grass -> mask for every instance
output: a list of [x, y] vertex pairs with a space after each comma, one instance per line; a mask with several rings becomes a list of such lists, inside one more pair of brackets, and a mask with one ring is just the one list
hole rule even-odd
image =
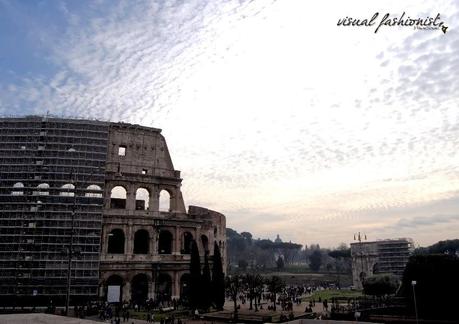
[[315, 301], [319, 301], [319, 297], [321, 300], [327, 299], [329, 301], [333, 298], [355, 298], [363, 296], [362, 291], [356, 290], [340, 289], [342, 290], [330, 290], [326, 289], [328, 290], [315, 291], [312, 296], [304, 298], [308, 301], [313, 298]]
[[[173, 314], [176, 318], [180, 318], [184, 317], [184, 313], [186, 313], [189, 311], [181, 311], [177, 310], [178, 311], [165, 312], [163, 313], [158, 311], [153, 311], [154, 321], [158, 322], [162, 319], [166, 319], [168, 317], [170, 318]], [[147, 318], [147, 312], [143, 311], [131, 311], [131, 318], [136, 319], [142, 320], [146, 320]]]

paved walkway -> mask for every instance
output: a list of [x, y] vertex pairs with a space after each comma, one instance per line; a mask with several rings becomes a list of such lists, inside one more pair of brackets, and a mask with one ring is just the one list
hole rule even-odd
[[[52, 324], [56, 323], [69, 324], [80, 324], [105, 323], [110, 323], [110, 320], [102, 321], [96, 316], [87, 317], [86, 319], [80, 319], [72, 317], [67, 317], [55, 315], [35, 313], [29, 314], [12, 314], [0, 315], [0, 324]], [[277, 311], [275, 312], [267, 310], [268, 304], [263, 301], [263, 308], [256, 312], [253, 310], [249, 310], [249, 301], [244, 304], [240, 304], [240, 308], [239, 312], [244, 314], [269, 315], [279, 314], [283, 313], [288, 316], [289, 312], [286, 311], [282, 312], [281, 307], [277, 305]], [[296, 315], [304, 314], [304, 309], [309, 304], [304, 302], [299, 305], [293, 305], [293, 313]], [[204, 323], [209, 324], [213, 321], [205, 320], [184, 320], [183, 324], [202, 324]], [[127, 322], [123, 322], [121, 317], [121, 323], [128, 324], [144, 324], [148, 322], [144, 320], [131, 319]], [[231, 301], [227, 300], [224, 306], [224, 311], [233, 312], [233, 304]], [[316, 303], [316, 306], [312, 308], [315, 313], [323, 313], [323, 307], [321, 303]]]
[[[289, 311], [282, 311], [281, 305], [276, 305], [276, 312], [268, 310], [268, 305], [272, 305], [272, 303], [262, 302], [263, 305], [263, 309], [259, 309], [256, 313], [254, 310], [249, 310], [250, 303], [248, 301], [244, 304], [237, 303], [240, 305], [239, 313], [248, 314], [252, 314], [261, 316], [266, 315], [270, 316], [275, 315], [279, 315], [282, 313], [288, 317]], [[295, 316], [304, 314], [305, 307], [310, 304], [307, 302], [303, 302], [299, 305], [293, 304], [293, 312]], [[324, 311], [322, 303], [315, 302], [317, 303], [313, 308], [313, 312], [318, 313], [323, 313]], [[192, 319], [184, 321], [189, 324], [210, 323], [215, 321], [206, 320], [190, 320]], [[148, 322], [145, 320], [137, 320], [131, 319], [127, 322], [123, 322], [121, 317], [121, 323], [134, 324], [144, 324]], [[233, 301], [227, 300], [224, 306], [224, 310], [231, 312], [233, 311]], [[98, 316], [94, 316], [89, 318], [98, 322], [103, 322], [96, 317]], [[110, 319], [104, 322], [106, 323], [110, 323]]]

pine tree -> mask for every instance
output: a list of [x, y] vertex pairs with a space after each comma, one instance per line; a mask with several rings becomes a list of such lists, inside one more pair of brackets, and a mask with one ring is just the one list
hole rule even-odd
[[219, 247], [215, 241], [214, 246], [213, 264], [212, 273], [212, 296], [213, 302], [217, 310], [223, 310], [223, 306], [225, 302], [225, 279], [223, 271], [222, 260]]
[[191, 246], [190, 270], [190, 296], [189, 294], [190, 301], [190, 305], [193, 310], [198, 308], [200, 306], [201, 296], [201, 271], [200, 258], [197, 244], [195, 240], [193, 240]]

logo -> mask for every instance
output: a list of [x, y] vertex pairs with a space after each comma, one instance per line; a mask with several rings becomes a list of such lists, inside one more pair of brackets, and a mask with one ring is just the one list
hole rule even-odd
[[369, 27], [376, 26], [373, 33], [377, 33], [382, 28], [398, 26], [405, 27], [411, 27], [418, 30], [441, 30], [445, 35], [448, 28], [442, 20], [439, 12], [435, 18], [429, 16], [421, 18], [412, 18], [409, 16], [405, 17], [407, 13], [403, 12], [399, 17], [392, 17], [388, 12], [378, 20], [379, 12], [375, 12], [371, 18], [366, 18], [362, 19], [360, 18], [346, 17], [338, 20], [337, 26], [341, 26], [346, 27], [350, 26], [355, 27]]

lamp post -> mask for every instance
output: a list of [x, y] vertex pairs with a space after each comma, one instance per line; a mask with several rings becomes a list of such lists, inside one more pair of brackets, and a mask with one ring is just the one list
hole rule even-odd
[[413, 291], [414, 306], [415, 308], [416, 323], [418, 324], [418, 316], [417, 305], [416, 300], [415, 287], [417, 283], [417, 282], [413, 280], [412, 282], [411, 280], [411, 283]]
[[359, 242], [358, 243], [359, 251], [361, 267], [361, 271], [359, 274], [359, 278], [363, 288], [363, 281], [364, 283], [366, 273], [364, 272], [363, 259], [364, 252], [363, 251], [362, 240], [366, 240], [367, 238], [365, 233], [363, 237], [359, 231], [357, 234], [354, 234], [354, 240]]

